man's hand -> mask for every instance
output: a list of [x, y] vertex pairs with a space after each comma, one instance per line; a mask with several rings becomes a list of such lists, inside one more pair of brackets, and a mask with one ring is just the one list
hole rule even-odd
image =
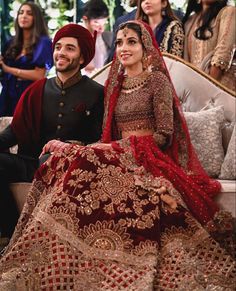
[[45, 144], [39, 157], [40, 159], [44, 154], [48, 153], [52, 153], [51, 154], [56, 151], [63, 150], [67, 147], [69, 146], [69, 144], [64, 142], [62, 142], [58, 140], [52, 140], [50, 141], [46, 144]]

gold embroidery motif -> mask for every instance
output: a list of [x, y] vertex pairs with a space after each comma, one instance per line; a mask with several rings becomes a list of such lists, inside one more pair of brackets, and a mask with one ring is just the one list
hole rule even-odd
[[82, 230], [79, 231], [79, 237], [84, 240], [85, 243], [90, 246], [104, 250], [117, 250], [121, 251], [130, 250], [132, 247], [132, 241], [130, 238], [126, 228], [114, 223], [114, 221], [105, 221], [101, 222], [99, 221], [94, 224], [90, 224], [89, 226], [85, 226]]
[[[167, 27], [165, 33], [164, 31], [164, 36], [162, 41], [160, 45], [160, 50], [163, 52], [168, 52], [174, 55], [181, 57], [183, 56], [184, 46], [184, 31], [180, 22], [175, 20], [173, 21], [171, 21], [169, 25]], [[171, 39], [171, 48], [169, 44], [169, 43]]]
[[153, 256], [157, 256], [158, 249], [158, 245], [157, 242], [152, 242], [154, 241], [145, 240], [147, 241], [141, 242], [132, 250], [132, 254], [139, 256], [146, 256], [144, 257]]

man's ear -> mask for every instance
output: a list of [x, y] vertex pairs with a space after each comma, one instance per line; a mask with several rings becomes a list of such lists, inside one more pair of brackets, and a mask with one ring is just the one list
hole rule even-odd
[[82, 54], [80, 55], [80, 59], [79, 63], [82, 65], [84, 62], [84, 58]]
[[88, 21], [88, 17], [86, 16], [82, 16], [83, 21], [86, 21], [84, 22]]

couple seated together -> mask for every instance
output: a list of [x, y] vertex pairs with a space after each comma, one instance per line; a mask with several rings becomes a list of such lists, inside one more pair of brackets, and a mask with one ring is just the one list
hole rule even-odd
[[[102, 86], [80, 74], [80, 69], [93, 58], [94, 39], [78, 24], [67, 24], [56, 33], [53, 43], [53, 53], [57, 74], [55, 78], [36, 82], [22, 95], [8, 133], [15, 137], [19, 145], [19, 149], [38, 154], [41, 146], [42, 155], [50, 153], [49, 158], [36, 170], [33, 182], [13, 235], [0, 260], [0, 290], [173, 290], [234, 290], [236, 270], [234, 259], [225, 241], [231, 237], [230, 215], [219, 210], [212, 198], [220, 192], [220, 184], [205, 173], [196, 155], [190, 140], [188, 129], [177, 97], [168, 72], [150, 27], [139, 21], [130, 21], [120, 25], [116, 34], [116, 51], [104, 89], [104, 108], [103, 127], [100, 121], [103, 115], [102, 96]], [[61, 141], [80, 139], [81, 144]], [[66, 119], [67, 130], [63, 126], [62, 119]]]

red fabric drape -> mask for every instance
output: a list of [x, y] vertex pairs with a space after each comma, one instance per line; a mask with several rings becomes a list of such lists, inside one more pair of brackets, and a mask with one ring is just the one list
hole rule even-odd
[[40, 80], [35, 82], [27, 88], [21, 97], [17, 105], [13, 118], [11, 125], [13, 131], [17, 138], [18, 144], [24, 146], [25, 144], [27, 148], [33, 147], [38, 142], [40, 134], [40, 130], [42, 109], [42, 99], [44, 88], [46, 82], [46, 78]]

